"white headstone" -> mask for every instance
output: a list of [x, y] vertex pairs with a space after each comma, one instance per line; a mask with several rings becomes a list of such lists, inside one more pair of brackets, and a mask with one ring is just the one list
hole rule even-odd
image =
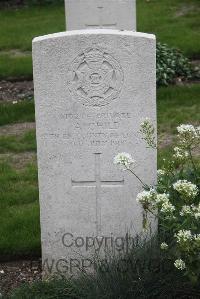
[[120, 238], [124, 238], [128, 231], [133, 237], [142, 231], [142, 209], [135, 199], [138, 192], [143, 191], [140, 183], [128, 173], [119, 170], [113, 163], [114, 156], [120, 152], [126, 152], [131, 154], [137, 162], [135, 169], [136, 173], [147, 183], [152, 184], [156, 182], [156, 151], [147, 149], [139, 133], [141, 121], [148, 117], [156, 123], [156, 64], [155, 37], [149, 34], [102, 29], [94, 30], [72, 31], [44, 36], [35, 38], [33, 42], [33, 56], [38, 155], [41, 218], [42, 248], [44, 270], [47, 275], [56, 272], [64, 274], [72, 274], [78, 268], [89, 268], [91, 262], [90, 257], [95, 247], [97, 254], [100, 246], [102, 251], [107, 247], [118, 250]]
[[66, 24], [67, 30], [92, 29], [108, 29], [131, 30], [136, 31], [136, 0], [65, 0], [65, 6]]

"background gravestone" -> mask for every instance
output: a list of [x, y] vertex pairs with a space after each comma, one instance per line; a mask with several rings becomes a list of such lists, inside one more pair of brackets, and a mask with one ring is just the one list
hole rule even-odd
[[[33, 57], [37, 134], [41, 219], [42, 246], [44, 269], [48, 275], [52, 271], [67, 274], [74, 273], [74, 267], [87, 267], [94, 247], [87, 248], [86, 242], [96, 237], [95, 242], [111, 237], [115, 240], [124, 237], [128, 231], [133, 236], [142, 232], [142, 211], [140, 205], [135, 201], [137, 193], [143, 189], [136, 179], [126, 172], [121, 172], [113, 163], [113, 157], [120, 152], [128, 152], [137, 160], [136, 173], [148, 184], [154, 184], [156, 180], [156, 150], [145, 149], [145, 143], [141, 138], [139, 131], [141, 121], [148, 116], [156, 123], [156, 65], [155, 36], [147, 34], [103, 29], [102, 30], [74, 31], [49, 35], [35, 38], [33, 42]], [[116, 243], [112, 243], [110, 247], [115, 247]], [[102, 243], [102, 250], [106, 244]]]
[[104, 28], [110, 29], [131, 30], [136, 31], [136, 0], [65, 0], [66, 24], [67, 30], [91, 29]]

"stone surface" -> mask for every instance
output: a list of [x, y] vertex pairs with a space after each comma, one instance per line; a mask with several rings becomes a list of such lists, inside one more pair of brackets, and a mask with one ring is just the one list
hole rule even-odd
[[66, 24], [67, 30], [92, 29], [105, 28], [109, 29], [130, 30], [136, 31], [136, 0], [65, 0]]
[[128, 233], [133, 236], [142, 232], [142, 210], [136, 202], [136, 194], [142, 190], [140, 183], [129, 173], [119, 170], [113, 163], [114, 156], [120, 152], [129, 152], [137, 162], [135, 168], [136, 173], [147, 183], [152, 184], [156, 182], [156, 151], [147, 148], [139, 133], [141, 121], [148, 117], [156, 123], [156, 66], [155, 37], [148, 34], [114, 30], [94, 30], [72, 31], [35, 38], [33, 42], [33, 56], [37, 135], [40, 199], [43, 266], [46, 273], [56, 272], [64, 274], [73, 274], [77, 267], [90, 268], [92, 254], [99, 254], [106, 249], [119, 250], [118, 241]]

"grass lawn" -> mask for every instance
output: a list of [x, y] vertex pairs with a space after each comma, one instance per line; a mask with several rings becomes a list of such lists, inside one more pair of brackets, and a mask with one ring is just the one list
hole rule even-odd
[[12, 9], [5, 9], [0, 10], [0, 50], [20, 49], [24, 51], [27, 50], [31, 50], [32, 45], [31, 44], [32, 39], [37, 36], [55, 32], [64, 31], [65, 27], [64, 6], [59, 6], [49, 5], [42, 7], [37, 7], [21, 8], [16, 10]]
[[[43, 7], [37, 7], [21, 8], [17, 10], [12, 9], [0, 10], [0, 78], [21, 77], [32, 78], [31, 46], [32, 37], [66, 30], [65, 29], [64, 5], [54, 6], [56, 5], [50, 5]], [[200, 50], [200, 20], [199, 16], [200, 12], [200, 0], [152, 0], [147, 2], [146, 0], [137, 0], [138, 31], [153, 33], [157, 35], [158, 40], [167, 43], [172, 46], [180, 48], [186, 55], [192, 57], [199, 56]], [[29, 53], [23, 53], [23, 51], [29, 51]], [[21, 56], [19, 50], [22, 51]]]
[[1, 221], [0, 230], [0, 253], [1, 259], [24, 256], [35, 256], [40, 254], [40, 236], [39, 213], [38, 197], [37, 176], [37, 170], [35, 162], [25, 166], [23, 169], [17, 169], [13, 166], [11, 166], [10, 159], [0, 158], [0, 184], [1, 188], [0, 193], [0, 217]]
[[36, 151], [36, 143], [35, 130], [31, 130], [22, 135], [16, 136], [17, 135], [11, 136], [0, 136], [0, 153], [5, 153], [9, 152], [20, 153], [30, 151]]
[[[39, 215], [36, 155], [35, 130], [28, 130], [18, 135], [0, 135], [0, 217], [1, 221], [0, 230], [0, 254], [1, 258], [12, 256], [40, 255], [40, 238]], [[160, 138], [169, 139], [173, 139], [176, 126], [181, 123], [190, 123], [197, 124], [200, 118], [200, 105], [199, 101], [200, 85], [193, 85], [182, 87], [175, 87], [160, 88], [158, 91], [158, 129]], [[0, 104], [0, 130], [3, 125], [27, 122], [34, 122], [34, 105], [33, 101], [24, 101], [14, 105], [13, 103]], [[169, 145], [159, 150], [159, 167], [162, 158], [168, 156], [170, 151], [171, 146]]]
[[176, 126], [182, 123], [187, 123], [198, 124], [200, 119], [200, 84], [193, 84], [195, 85], [190, 85], [182, 87], [173, 86], [169, 87], [159, 88], [157, 96], [158, 96], [157, 106], [158, 108], [158, 130], [159, 134], [163, 133], [167, 133], [172, 134], [176, 132]]
[[168, 43], [170, 46], [177, 47], [183, 51], [187, 56], [192, 57], [198, 56], [199, 58], [200, 52], [200, 20], [199, 16], [200, 12], [200, 0], [152, 0], [148, 1], [144, 0], [137, 0], [138, 8], [138, 31], [152, 33], [156, 34], [158, 40], [164, 43]]
[[22, 55], [17, 56], [12, 53], [3, 53], [2, 55], [0, 51], [0, 80], [5, 79], [10, 79], [14, 78], [14, 79], [18, 78], [23, 79], [21, 78], [28, 79], [32, 79], [32, 59], [31, 54], [25, 55], [27, 56]]
[[0, 104], [0, 126], [4, 125], [9, 124], [20, 122], [31, 122], [35, 121], [35, 115], [34, 106], [34, 102], [32, 101], [23, 101], [21, 102], [16, 103], [18, 104], [6, 103]]

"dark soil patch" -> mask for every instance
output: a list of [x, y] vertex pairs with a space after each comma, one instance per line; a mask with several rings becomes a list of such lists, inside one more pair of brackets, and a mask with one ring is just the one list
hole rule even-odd
[[174, 81], [174, 85], [179, 86], [183, 86], [196, 84], [200, 84], [200, 80], [198, 79], [193, 79], [185, 81], [186, 80], [182, 80], [182, 78], [176, 78]]
[[22, 0], [2, 0], [4, 1], [0, 1], [0, 8], [4, 8], [6, 9], [10, 8], [17, 9], [24, 6], [24, 1]]
[[7, 262], [1, 262], [0, 265], [0, 294], [5, 295], [9, 293], [14, 289], [21, 286], [22, 284], [27, 283], [32, 283], [32, 282], [41, 280], [42, 274], [42, 270], [41, 261], [40, 259], [38, 260], [19, 261]]
[[53, 4], [60, 3], [62, 3], [62, 0], [0, 0], [0, 8], [3, 9], [19, 9], [19, 8], [31, 6], [36, 5], [41, 6]]
[[6, 81], [0, 81], [0, 101], [17, 101], [27, 99], [32, 99], [34, 94], [33, 82], [31, 81], [21, 81], [16, 82]]

